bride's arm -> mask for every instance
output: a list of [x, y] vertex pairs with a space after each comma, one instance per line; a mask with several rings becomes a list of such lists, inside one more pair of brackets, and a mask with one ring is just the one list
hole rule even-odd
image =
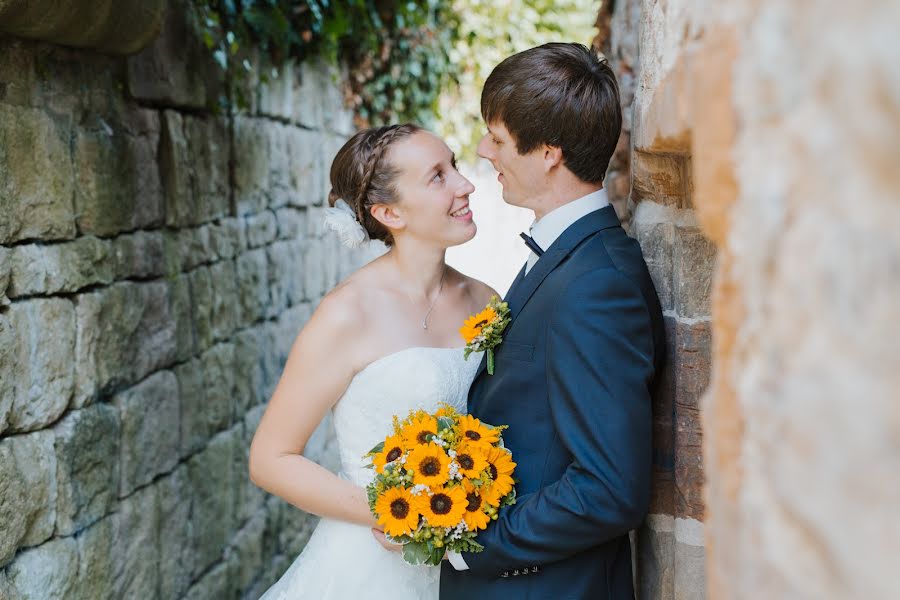
[[347, 294], [333, 293], [324, 299], [295, 341], [278, 384], [257, 429], [250, 448], [249, 465], [250, 478], [256, 485], [305, 511], [321, 516], [355, 523], [371, 527], [379, 527], [368, 507], [365, 489], [340, 478], [302, 455], [308, 440], [327, 412], [345, 391], [354, 374], [354, 357], [349, 355], [348, 342], [358, 339], [360, 329], [360, 311], [354, 309]]

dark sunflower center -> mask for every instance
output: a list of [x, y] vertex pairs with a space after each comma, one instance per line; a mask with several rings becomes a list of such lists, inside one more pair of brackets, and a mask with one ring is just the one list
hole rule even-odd
[[467, 499], [468, 503], [466, 509], [466, 510], [470, 512], [474, 512], [478, 510], [481, 506], [482, 502], [479, 494], [472, 492], [467, 495]]
[[470, 455], [466, 454], [460, 454], [457, 458], [460, 465], [463, 469], [467, 470], [471, 470], [474, 466], [474, 460]]
[[498, 473], [496, 468], [494, 464], [490, 463], [492, 464], [489, 464], [490, 473], [492, 480], [496, 480], [498, 476]]
[[390, 450], [386, 457], [386, 462], [392, 462], [398, 459], [402, 454], [402, 449], [398, 447], [394, 447], [394, 448]]
[[435, 494], [431, 499], [430, 505], [433, 513], [441, 515], [449, 513], [453, 505], [452, 499], [448, 496], [444, 494]]
[[471, 430], [467, 430], [464, 434], [466, 438], [470, 439], [474, 441], [477, 441], [481, 439], [481, 435], [477, 431]]
[[488, 322], [487, 320], [483, 320], [476, 323], [474, 327], [477, 329], [480, 329], [484, 327]]
[[409, 513], [410, 508], [409, 504], [406, 500], [398, 498], [391, 502], [390, 506], [390, 510], [393, 517], [397, 519], [402, 519], [406, 518]]
[[420, 473], [426, 476], [435, 476], [439, 474], [441, 466], [440, 461], [433, 457], [428, 457], [420, 462]]
[[424, 444], [428, 442], [428, 440], [427, 436], [432, 435], [432, 431], [424, 430], [420, 432], [419, 433], [416, 438], [419, 443]]

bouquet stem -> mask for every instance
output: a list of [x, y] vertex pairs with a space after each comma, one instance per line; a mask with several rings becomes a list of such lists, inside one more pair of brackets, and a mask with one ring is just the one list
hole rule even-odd
[[494, 375], [494, 357], [492, 349], [487, 349], [487, 371], [489, 375]]

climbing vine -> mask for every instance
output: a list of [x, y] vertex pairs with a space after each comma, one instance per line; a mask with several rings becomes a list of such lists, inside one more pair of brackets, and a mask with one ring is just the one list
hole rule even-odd
[[[447, 83], [456, 79], [456, 70], [449, 57], [458, 35], [459, 23], [450, 0], [308, 0], [299, 2], [287, 0], [195, 0], [201, 36], [221, 67], [239, 81], [255, 69], [246, 56], [251, 48], [263, 53], [272, 65], [278, 66], [289, 60], [300, 62], [317, 56], [349, 68], [345, 94], [347, 101], [355, 110], [360, 125], [402, 121], [431, 122], [441, 88]], [[265, 81], [269, 74], [260, 71], [259, 78]], [[240, 105], [244, 100], [238, 95], [234, 100]]]

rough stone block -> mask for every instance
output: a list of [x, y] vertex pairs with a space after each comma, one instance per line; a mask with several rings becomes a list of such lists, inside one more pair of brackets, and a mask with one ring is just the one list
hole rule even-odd
[[0, 531], [0, 565], [5, 564], [14, 554], [17, 548], [39, 544], [52, 537], [56, 520], [57, 485], [56, 480], [56, 457], [53, 445], [53, 433], [46, 431], [40, 431], [29, 434], [9, 437], [0, 442], [0, 522], [4, 523]]
[[238, 325], [240, 304], [235, 262], [231, 260], [225, 260], [210, 266], [210, 274], [212, 285], [211, 309], [210, 318], [211, 332], [214, 340], [218, 341], [230, 338]]
[[189, 272], [186, 276], [189, 282], [190, 294], [191, 319], [195, 332], [195, 351], [203, 351], [212, 345], [213, 340], [211, 320], [213, 288], [213, 284], [208, 267], [201, 267]]
[[77, 359], [78, 405], [84, 405], [99, 393], [112, 387], [134, 383], [152, 372], [171, 364], [179, 353], [175, 311], [177, 307], [172, 296], [173, 288], [165, 280], [143, 283], [121, 282], [104, 289], [78, 296], [76, 301], [77, 329], [76, 355]]
[[218, 118], [185, 116], [173, 111], [166, 111], [163, 116], [160, 149], [160, 165], [166, 196], [166, 222], [168, 226], [178, 227], [201, 224], [226, 215], [229, 210], [228, 170], [229, 150], [227, 131], [224, 121]]
[[[283, 167], [287, 177], [280, 187], [282, 193], [286, 194], [286, 198], [274, 200], [271, 206], [276, 207], [287, 205], [297, 207], [322, 204], [325, 200], [329, 188], [327, 170], [330, 169], [330, 160], [326, 165], [321, 154], [322, 138], [320, 133], [294, 128], [286, 130], [283, 149], [285, 161]], [[286, 157], [290, 157], [289, 163]]]
[[78, 229], [81, 233], [108, 236], [121, 232], [161, 225], [164, 219], [163, 193], [158, 170], [152, 166], [156, 164], [160, 125], [157, 111], [134, 109], [122, 115], [120, 123], [114, 116], [93, 114], [77, 129], [73, 144], [76, 181], [75, 199]]
[[242, 438], [239, 427], [221, 433], [212, 438], [205, 449], [191, 458], [187, 467], [194, 495], [194, 538], [193, 553], [195, 558], [194, 573], [195, 578], [219, 560], [236, 524], [237, 474], [234, 469]]
[[72, 538], [59, 538], [22, 552], [7, 569], [8, 578], [12, 587], [26, 600], [69, 600], [78, 580], [78, 565], [77, 542]]
[[322, 298], [327, 290], [326, 283], [326, 259], [325, 244], [321, 238], [305, 241], [303, 257], [303, 283], [305, 299], [314, 302]]
[[674, 599], [675, 581], [674, 549], [675, 551], [674, 519], [669, 515], [661, 515], [651, 514], [637, 533], [637, 544], [638, 592], [637, 596], [643, 600], [670, 600]]
[[236, 597], [233, 587], [230, 565], [222, 564], [217, 566], [207, 573], [195, 584], [189, 589], [188, 593], [184, 596], [184, 600], [219, 600], [217, 599]]
[[157, 483], [160, 514], [160, 598], [181, 598], [190, 586], [194, 560], [191, 541], [194, 535], [194, 526], [192, 518], [193, 495], [186, 466], [181, 466], [169, 476], [162, 479]]
[[238, 116], [234, 122], [234, 146], [243, 150], [235, 156], [234, 172], [235, 192], [238, 217], [257, 213], [265, 209], [269, 204], [270, 189], [269, 180], [270, 169], [269, 138], [272, 133], [272, 126], [264, 120]]
[[632, 233], [639, 242], [663, 311], [670, 311], [675, 309], [674, 258], [674, 248], [675, 242], [674, 225], [670, 223], [648, 222], [641, 221], [639, 212], [632, 222]]
[[263, 538], [265, 534], [266, 516], [264, 512], [260, 512], [248, 521], [235, 535], [230, 546], [226, 552], [226, 563], [231, 566], [234, 577], [233, 584], [241, 591], [248, 589], [265, 567], [263, 547]]
[[121, 235], [112, 241], [112, 255], [114, 259], [113, 275], [115, 279], [136, 278], [145, 279], [163, 276], [167, 271], [165, 248], [165, 239], [160, 231], [138, 231], [132, 234]]
[[115, 515], [100, 520], [75, 536], [78, 553], [78, 575], [76, 587], [71, 597], [89, 599], [114, 598], [114, 556], [112, 550], [115, 533]]
[[233, 416], [234, 394], [234, 344], [218, 344], [207, 351], [199, 358], [179, 366], [176, 370], [181, 398], [181, 455], [191, 454], [202, 448], [213, 435], [229, 426]]
[[235, 380], [235, 419], [241, 419], [249, 408], [267, 400], [262, 394], [262, 356], [263, 352], [258, 329], [254, 328], [241, 331], [235, 338], [235, 362], [234, 366]]
[[119, 496], [125, 497], [138, 487], [149, 483], [158, 475], [172, 470], [178, 464], [180, 435], [178, 382], [172, 371], [159, 371], [132, 388], [116, 395], [112, 401], [119, 411], [121, 437], [120, 448], [121, 458]]
[[275, 217], [275, 213], [269, 210], [264, 210], [256, 214], [247, 216], [246, 221], [247, 240], [249, 248], [256, 248], [270, 243], [276, 239], [277, 233], [277, 222]]
[[247, 239], [246, 224], [242, 219], [236, 218], [226, 218], [209, 225], [210, 232], [209, 236], [212, 249], [216, 256], [220, 259], [228, 259], [236, 257], [243, 249], [247, 247]]
[[3, 207], [3, 217], [0, 221], [0, 243], [5, 244], [27, 239], [57, 240], [74, 238], [76, 232], [73, 200], [74, 190], [74, 177], [69, 146], [70, 132], [67, 125], [60, 124], [42, 111], [0, 104], [0, 203]]
[[70, 242], [49, 245], [37, 244], [24, 245], [15, 247], [10, 250], [10, 279], [7, 294], [10, 298], [40, 294], [45, 295], [63, 292], [74, 292], [90, 285], [110, 283], [114, 277], [114, 264], [110, 257], [111, 242], [87, 235]]
[[71, 412], [54, 429], [57, 470], [58, 499], [56, 532], [60, 535], [70, 535], [102, 517], [109, 511], [116, 499], [119, 479], [119, 425], [116, 411], [113, 407], [103, 404], [98, 404]]
[[201, 265], [206, 265], [215, 261], [217, 257], [210, 239], [210, 230], [206, 225], [194, 228], [185, 228], [169, 234], [169, 243], [175, 245], [180, 259], [180, 269], [186, 271], [191, 270]]
[[676, 516], [702, 520], [704, 516], [704, 503], [703, 490], [705, 479], [703, 465], [703, 441], [699, 403], [702, 395], [709, 383], [711, 370], [711, 323], [704, 321], [691, 324], [678, 323], [677, 328], [674, 366], [676, 381], [675, 408], [675, 456]]
[[324, 111], [325, 113], [324, 91], [327, 86], [332, 85], [324, 61], [307, 61], [300, 65], [294, 83], [295, 89], [292, 96], [294, 103], [292, 120], [308, 128], [315, 129], [323, 129], [325, 124]]
[[687, 160], [683, 157], [675, 155], [634, 152], [633, 157], [632, 190], [632, 200], [636, 202], [646, 199], [678, 208], [686, 208], [690, 207], [689, 196], [689, 174]]
[[131, 96], [144, 101], [193, 109], [207, 108], [215, 102], [223, 86], [224, 73], [215, 63], [196, 32], [198, 16], [190, 2], [169, 2], [161, 33], [150, 45], [141, 52], [129, 57], [127, 65], [128, 87]]
[[257, 405], [245, 414], [243, 421], [243, 437], [241, 451], [237, 454], [238, 461], [236, 467], [237, 478], [239, 482], [239, 490], [237, 512], [238, 522], [245, 522], [264, 509], [267, 495], [265, 491], [255, 485], [249, 478], [249, 451], [252, 440], [265, 409], [265, 405]]
[[239, 292], [240, 304], [240, 317], [239, 322], [244, 325], [249, 325], [265, 317], [274, 303], [270, 300], [270, 296], [267, 251], [266, 247], [242, 253], [236, 260], [237, 288]]
[[[0, 364], [5, 372], [16, 376], [0, 378], [0, 398], [9, 398], [8, 427], [13, 431], [30, 431], [44, 427], [56, 421], [67, 407], [74, 391], [75, 311], [70, 300], [55, 298], [51, 299], [34, 299], [13, 304], [6, 315], [0, 315]], [[2, 424], [3, 404], [0, 400], [0, 424]]]
[[277, 67], [264, 63], [257, 63], [261, 73], [264, 69], [267, 75], [266, 81], [258, 81], [256, 86], [257, 92], [257, 110], [259, 114], [281, 120], [290, 120], [293, 115], [296, 72], [297, 68], [293, 61], [288, 61], [282, 65]]
[[189, 278], [185, 275], [181, 275], [169, 281], [171, 308], [176, 329], [176, 361], [183, 361], [193, 355], [196, 345], [194, 338], [194, 328], [192, 320], [192, 311]]
[[705, 238], [698, 227], [676, 227], [675, 234], [674, 262], [676, 283], [675, 288], [675, 310], [679, 316], [690, 318], [708, 317], [710, 313], [710, 299], [716, 254], [715, 245]]
[[268, 285], [272, 298], [269, 309], [269, 315], [274, 316], [288, 307], [304, 301], [304, 286], [305, 278], [302, 270], [304, 255], [305, 243], [301, 240], [294, 241], [279, 241], [268, 247], [267, 252], [269, 264], [269, 278]]
[[0, 246], [0, 307], [7, 306], [9, 303], [6, 293], [9, 285], [11, 265], [11, 250], [7, 248]]
[[291, 207], [282, 207], [275, 211], [276, 218], [278, 229], [278, 239], [292, 241], [297, 240], [305, 234], [306, 228], [305, 220], [307, 215], [306, 211]]
[[114, 598], [138, 598], [157, 599], [160, 582], [160, 524], [163, 517], [159, 513], [158, 487], [152, 485], [141, 489], [121, 502], [114, 516], [114, 537], [112, 548], [114, 553], [113, 576]]

